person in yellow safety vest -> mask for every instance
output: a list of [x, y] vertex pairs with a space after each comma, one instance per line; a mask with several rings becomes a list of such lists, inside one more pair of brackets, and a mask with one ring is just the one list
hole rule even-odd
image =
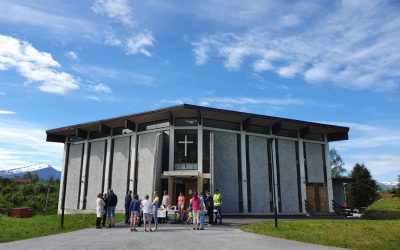
[[220, 194], [218, 189], [216, 189], [214, 195], [213, 194], [214, 209], [215, 213], [216, 211], [214, 224], [216, 224], [218, 219], [219, 219], [219, 224], [222, 224], [222, 215], [221, 211], [222, 199], [222, 195]]

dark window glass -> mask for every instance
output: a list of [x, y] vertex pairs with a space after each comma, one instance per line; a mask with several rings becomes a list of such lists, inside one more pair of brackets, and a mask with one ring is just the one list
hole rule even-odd
[[206, 127], [211, 127], [224, 129], [233, 130], [240, 130], [240, 124], [235, 122], [222, 121], [218, 120], [208, 119], [203, 119], [203, 125]]
[[169, 131], [164, 131], [163, 134], [163, 141], [162, 164], [162, 170], [164, 171], [168, 171], [169, 169], [169, 140], [170, 136], [169, 135]]
[[102, 134], [98, 132], [89, 132], [89, 139], [95, 139], [100, 138], [108, 136], [106, 135]]
[[143, 131], [156, 129], [161, 128], [168, 127], [170, 125], [169, 122], [170, 121], [156, 121], [158, 122], [145, 123], [139, 124], [138, 127], [138, 131]]
[[198, 119], [196, 118], [176, 118], [175, 121], [175, 126], [197, 126], [198, 124]]
[[246, 131], [248, 132], [264, 134], [270, 134], [270, 128], [268, 127], [261, 126], [255, 125], [251, 125]]
[[175, 145], [174, 170], [188, 170], [198, 169], [197, 162], [197, 130], [175, 130]]
[[324, 141], [324, 136], [323, 134], [315, 133], [311, 133], [307, 135], [302, 137], [304, 139], [319, 141]]
[[297, 138], [298, 137], [297, 132], [296, 130], [282, 129], [277, 133], [274, 135], [285, 137]]
[[204, 178], [203, 181], [203, 189], [202, 191], [204, 196], [206, 194], [204, 193], [208, 191], [212, 193], [210, 189], [210, 179], [208, 179]]
[[210, 173], [210, 131], [206, 130], [203, 130], [203, 173]]
[[112, 128], [112, 134], [113, 136], [118, 135], [124, 134], [123, 133], [124, 128], [122, 127], [118, 127], [116, 128]]

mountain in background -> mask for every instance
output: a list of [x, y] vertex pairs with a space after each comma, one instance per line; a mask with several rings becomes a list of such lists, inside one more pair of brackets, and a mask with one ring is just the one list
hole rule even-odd
[[398, 187], [398, 182], [377, 182], [378, 185], [381, 190], [390, 190], [397, 189]]
[[58, 170], [54, 168], [48, 164], [36, 164], [34, 165], [6, 170], [0, 170], [0, 177], [5, 178], [16, 178], [14, 177], [20, 178], [24, 176], [25, 174], [29, 173], [33, 174], [38, 175], [39, 179], [42, 180], [46, 180], [51, 176], [55, 179], [60, 179], [61, 175], [61, 171]]

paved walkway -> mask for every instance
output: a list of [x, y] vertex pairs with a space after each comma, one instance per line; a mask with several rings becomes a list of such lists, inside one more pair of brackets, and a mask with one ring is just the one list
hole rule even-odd
[[206, 226], [206, 230], [202, 231], [193, 230], [190, 225], [160, 224], [159, 232], [143, 232], [141, 227], [138, 232], [130, 232], [128, 227], [124, 225], [119, 225], [111, 229], [98, 229], [92, 228], [66, 233], [7, 243], [0, 244], [0, 249], [71, 249], [163, 249], [198, 249], [202, 250], [215, 249], [243, 249], [247, 250], [262, 249], [335, 249], [318, 245], [310, 244], [264, 236], [244, 232], [237, 228], [239, 224], [260, 221], [256, 219], [227, 219], [225, 225], [211, 226]]

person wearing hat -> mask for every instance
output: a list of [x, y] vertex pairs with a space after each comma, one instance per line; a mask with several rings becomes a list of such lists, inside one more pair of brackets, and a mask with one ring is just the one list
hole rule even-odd
[[213, 194], [214, 209], [217, 213], [216, 214], [214, 223], [216, 224], [219, 217], [219, 224], [222, 224], [222, 213], [221, 209], [222, 201], [222, 195], [220, 194], [218, 189], [216, 189], [214, 195]]

